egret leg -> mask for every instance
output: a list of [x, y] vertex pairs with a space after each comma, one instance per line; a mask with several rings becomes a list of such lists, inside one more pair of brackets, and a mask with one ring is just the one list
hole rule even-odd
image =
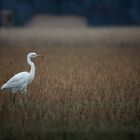
[[31, 98], [30, 94], [27, 90], [27, 89], [24, 90], [24, 94], [26, 97], [26, 99], [30, 99]]
[[17, 94], [15, 92], [13, 99], [13, 103], [15, 103]]
[[29, 92], [27, 92], [27, 98], [30, 99], [31, 99], [31, 96]]
[[12, 94], [10, 92], [10, 102], [12, 99]]
[[23, 92], [23, 98], [24, 96], [23, 100], [24, 98], [24, 103], [27, 99], [27, 93], [28, 95], [27, 90], [26, 88]]
[[[14, 97], [13, 97], [13, 93], [9, 93], [10, 94], [10, 101], [12, 101], [13, 102], [14, 99], [13, 99]], [[14, 95], [15, 96], [15, 95]]]

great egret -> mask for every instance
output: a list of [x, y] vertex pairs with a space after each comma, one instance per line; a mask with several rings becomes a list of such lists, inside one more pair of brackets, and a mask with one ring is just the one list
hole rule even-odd
[[4, 90], [9, 91], [15, 94], [15, 97], [17, 92], [23, 93], [26, 93], [27, 92], [27, 88], [28, 84], [30, 84], [33, 80], [35, 76], [35, 66], [33, 62], [32, 63], [31, 58], [34, 58], [38, 56], [42, 56], [40, 55], [35, 54], [37, 53], [31, 52], [33, 53], [28, 53], [27, 58], [27, 62], [31, 67], [30, 72], [21, 72], [15, 75], [10, 79], [3, 85], [1, 86], [1, 90]]

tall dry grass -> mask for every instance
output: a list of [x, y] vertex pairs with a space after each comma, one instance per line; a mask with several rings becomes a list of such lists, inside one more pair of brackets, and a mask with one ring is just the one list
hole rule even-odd
[[140, 121], [140, 48], [124, 48], [102, 47], [104, 48], [90, 47], [85, 48], [83, 47], [59, 47], [35, 48], [25, 47], [21, 48], [17, 47], [0, 47], [0, 83], [1, 85], [9, 78], [16, 73], [22, 70], [30, 70], [25, 60], [27, 52], [34, 51], [47, 56], [43, 59], [38, 59], [34, 60], [37, 68], [36, 71], [36, 77], [32, 84], [28, 87], [28, 95], [24, 95], [18, 94], [15, 104], [12, 102], [8, 93], [0, 92], [0, 139], [77, 139], [105, 139], [103, 138], [112, 139], [139, 139]]

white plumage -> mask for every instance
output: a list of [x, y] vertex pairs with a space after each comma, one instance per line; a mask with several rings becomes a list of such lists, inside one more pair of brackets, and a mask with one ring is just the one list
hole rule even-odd
[[35, 76], [35, 66], [33, 62], [32, 63], [31, 58], [34, 58], [41, 55], [37, 55], [36, 53], [29, 53], [27, 56], [27, 62], [31, 67], [30, 72], [21, 72], [15, 75], [3, 85], [1, 86], [1, 90], [4, 90], [9, 91], [13, 93], [17, 93], [18, 92], [23, 93], [27, 92], [27, 88], [28, 84], [30, 84], [34, 78]]
[[2, 91], [3, 89], [11, 91], [13, 93], [15, 93], [19, 91], [20, 92], [26, 92], [26, 88], [28, 84], [28, 80], [29, 74], [28, 72], [22, 72], [20, 73], [19, 73], [15, 75], [9, 80], [8, 79], [7, 83], [6, 83], [1, 87]]

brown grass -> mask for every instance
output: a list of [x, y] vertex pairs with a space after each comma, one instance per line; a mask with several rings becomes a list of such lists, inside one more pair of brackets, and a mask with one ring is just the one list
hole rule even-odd
[[2, 92], [0, 94], [0, 139], [77, 139], [105, 139], [103, 138], [112, 139], [128, 139], [139, 138], [140, 122], [140, 48], [136, 47], [96, 47], [64, 47], [64, 44], [59, 47], [54, 47], [58, 45], [54, 43], [53, 47], [38, 47], [34, 48], [30, 47], [7, 47], [1, 46], [0, 51], [0, 84], [2, 85], [6, 80], [19, 71], [28, 69], [28, 67], [25, 60], [27, 52], [34, 51], [46, 55], [46, 58], [34, 60], [37, 68], [36, 73], [36, 77], [32, 84], [28, 87], [28, 95], [18, 95], [15, 104], [10, 99], [10, 95]]

